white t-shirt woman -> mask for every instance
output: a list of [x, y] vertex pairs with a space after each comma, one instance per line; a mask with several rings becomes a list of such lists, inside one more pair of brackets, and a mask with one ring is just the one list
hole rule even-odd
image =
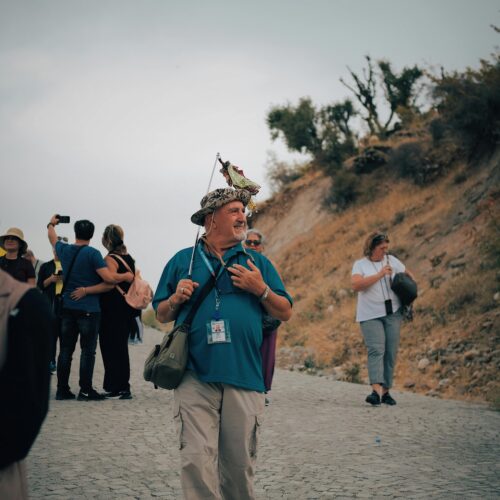
[[356, 313], [356, 321], [359, 322], [382, 317], [386, 315], [385, 301], [389, 298], [392, 302], [392, 308], [394, 313], [401, 307], [401, 303], [399, 299], [391, 289], [391, 280], [397, 272], [405, 272], [405, 265], [398, 259], [391, 255], [387, 255], [384, 259], [378, 262], [371, 260], [367, 257], [357, 260], [354, 264], [352, 270], [352, 275], [360, 275], [364, 278], [380, 273], [383, 267], [389, 265], [392, 269], [392, 276], [386, 275], [364, 290], [358, 292], [357, 308]]

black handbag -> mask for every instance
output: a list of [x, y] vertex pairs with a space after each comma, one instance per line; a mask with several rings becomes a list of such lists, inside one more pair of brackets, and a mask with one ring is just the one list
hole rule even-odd
[[210, 292], [216, 282], [212, 277], [204, 286], [184, 321], [164, 336], [161, 344], [157, 344], [145, 361], [143, 375], [144, 379], [153, 383], [156, 388], [160, 387], [169, 390], [176, 389], [180, 383], [185, 373], [189, 353], [188, 340], [189, 331], [193, 319], [200, 305]]
[[417, 285], [415, 281], [407, 274], [402, 272], [396, 274], [392, 280], [391, 287], [392, 290], [398, 297], [400, 299], [403, 306], [408, 306], [417, 298], [418, 292]]

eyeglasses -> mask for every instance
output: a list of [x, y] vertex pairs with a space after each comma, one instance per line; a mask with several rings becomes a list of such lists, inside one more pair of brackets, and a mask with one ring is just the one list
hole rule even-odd
[[19, 240], [16, 236], [12, 236], [8, 235], [4, 237], [4, 241], [5, 240], [20, 241]]
[[245, 245], [248, 246], [260, 246], [261, 244], [261, 240], [247, 240], [249, 239], [245, 240]]

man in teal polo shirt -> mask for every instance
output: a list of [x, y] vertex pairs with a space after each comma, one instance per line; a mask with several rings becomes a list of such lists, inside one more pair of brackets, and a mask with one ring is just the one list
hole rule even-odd
[[251, 196], [247, 191], [224, 188], [209, 192], [201, 201], [201, 208], [191, 218], [193, 223], [204, 226], [205, 233], [194, 251], [192, 279], [188, 278], [192, 248], [181, 250], [166, 265], [153, 301], [160, 322], [182, 322], [200, 290], [212, 275], [216, 279], [215, 286], [201, 305], [193, 321], [189, 337], [189, 359], [186, 373], [181, 383], [174, 393], [174, 413], [180, 434], [182, 467], [181, 478], [185, 499], [214, 498], [254, 499], [253, 479], [255, 468], [257, 431], [260, 417], [264, 410], [264, 387], [260, 349], [262, 341], [262, 317], [265, 312], [282, 321], [288, 321], [292, 312], [292, 301], [274, 267], [266, 257], [251, 250], [245, 250], [242, 245], [247, 230], [245, 210]]

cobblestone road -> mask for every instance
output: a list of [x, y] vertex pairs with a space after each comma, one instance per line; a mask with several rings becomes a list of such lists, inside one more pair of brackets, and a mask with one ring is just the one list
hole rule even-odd
[[[291, 372], [277, 371], [272, 396], [272, 404], [267, 408], [260, 439], [256, 492], [259, 499], [400, 498], [482, 498], [500, 498], [500, 414], [483, 406], [454, 401], [444, 401], [414, 394], [393, 392], [399, 404], [395, 407], [370, 408], [364, 401], [369, 388]], [[31, 499], [182, 499], [178, 470], [178, 454], [171, 407], [172, 395], [170, 391], [157, 390], [142, 380], [142, 363], [150, 347], [160, 339], [161, 333], [147, 329], [145, 345], [131, 347], [133, 400], [86, 402], [52, 400], [48, 416], [27, 461]], [[98, 353], [94, 383], [98, 389], [102, 379], [102, 364]], [[77, 391], [78, 355], [72, 373], [72, 390]], [[55, 377], [52, 382], [52, 399], [55, 391]]]

